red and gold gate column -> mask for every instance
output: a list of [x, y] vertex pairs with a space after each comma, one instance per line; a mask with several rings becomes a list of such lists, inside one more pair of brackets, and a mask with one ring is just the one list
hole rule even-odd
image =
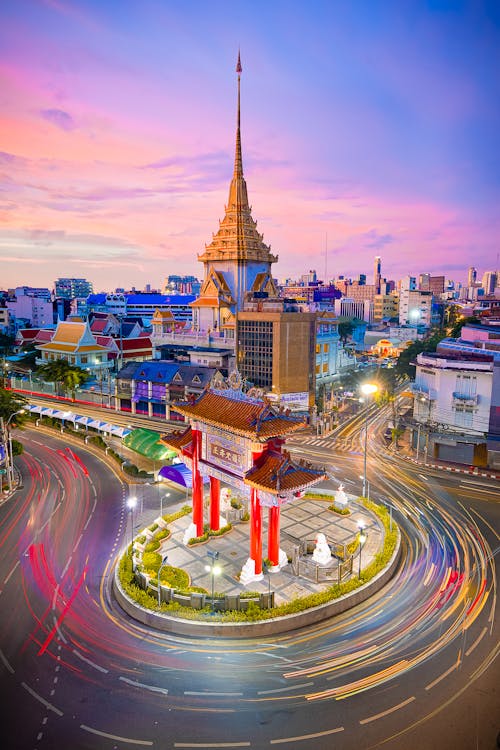
[[214, 477], [210, 476], [210, 529], [214, 531], [218, 531], [220, 527], [220, 480]]
[[268, 557], [274, 567], [279, 565], [279, 553], [280, 531], [280, 505], [276, 505], [269, 508], [268, 515]]
[[202, 536], [203, 532], [203, 488], [202, 481], [198, 466], [199, 462], [201, 447], [201, 432], [196, 429], [192, 429], [192, 494], [193, 510], [192, 521], [196, 528], [196, 536]]
[[254, 572], [256, 576], [262, 574], [262, 513], [257, 489], [252, 487], [250, 493], [250, 558], [254, 563]]

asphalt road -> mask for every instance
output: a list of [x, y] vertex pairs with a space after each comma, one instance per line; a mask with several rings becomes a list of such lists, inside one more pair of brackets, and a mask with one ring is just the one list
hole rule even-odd
[[[83, 748], [270, 747], [275, 746], [320, 750], [360, 748], [493, 749], [500, 728], [497, 612], [495, 560], [499, 537], [498, 484], [421, 471], [379, 451], [375, 422], [371, 425], [369, 467], [372, 497], [390, 502], [401, 529], [407, 554], [391, 585], [366, 603], [322, 625], [269, 639], [238, 641], [181, 638], [152, 632], [127, 618], [110, 597], [110, 576], [115, 559], [131, 533], [124, 502], [126, 493], [122, 480], [82, 446], [67, 446], [59, 439], [28, 429], [23, 435], [27, 453], [18, 460], [24, 485], [0, 510], [0, 657], [2, 732], [4, 747], [26, 749]], [[345, 437], [346, 453], [336, 454], [330, 449], [297, 444], [295, 450], [328, 464], [336, 480], [359, 489], [362, 458], [356, 424]], [[153, 487], [142, 512], [158, 513]]]

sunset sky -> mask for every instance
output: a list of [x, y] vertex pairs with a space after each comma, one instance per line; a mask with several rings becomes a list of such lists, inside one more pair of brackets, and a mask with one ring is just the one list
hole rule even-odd
[[204, 274], [197, 258], [222, 219], [233, 164], [236, 102], [236, 57], [240, 46], [242, 63], [242, 136], [244, 167], [254, 219], [279, 261], [272, 269], [279, 279], [316, 269], [320, 278], [327, 276], [367, 274], [371, 283], [374, 255], [382, 255], [382, 275], [394, 279], [427, 271], [464, 281], [468, 265], [494, 271], [500, 249], [500, 3], [405, 0], [258, 0], [248, 3], [207, 0], [4, 0], [0, 7], [0, 175], [0, 289], [23, 284], [52, 287], [57, 276], [86, 277], [97, 291], [125, 287], [161, 286], [168, 273]]

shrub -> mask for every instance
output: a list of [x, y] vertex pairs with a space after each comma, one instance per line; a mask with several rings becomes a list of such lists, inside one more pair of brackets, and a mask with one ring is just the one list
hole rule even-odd
[[107, 446], [105, 442], [101, 436], [99, 435], [93, 435], [89, 440], [90, 443], [100, 448], [105, 449]]
[[157, 540], [161, 540], [165, 539], [169, 537], [171, 532], [167, 529], [163, 529], [157, 533], [155, 537]]
[[23, 454], [24, 450], [24, 447], [22, 443], [15, 439], [12, 439], [12, 452], [14, 456], [18, 456]]
[[158, 530], [158, 525], [159, 524], [155, 523], [148, 527], [150, 531], [154, 532], [157, 528]]
[[241, 502], [235, 498], [232, 498], [230, 502], [231, 507], [235, 509], [240, 509], [243, 507]]
[[136, 541], [140, 544], [142, 545], [145, 544], [146, 540], [146, 536], [145, 535], [141, 535], [137, 537]]
[[139, 472], [139, 471], [136, 465], [132, 464], [125, 464], [124, 469], [124, 471], [128, 474], [132, 476], [137, 476]]
[[159, 553], [152, 551], [143, 553], [142, 562], [145, 570], [152, 570], [157, 572], [162, 560], [161, 556]]
[[340, 515], [350, 515], [351, 511], [346, 507], [338, 507], [334, 505], [336, 504], [332, 504], [328, 506], [328, 510], [332, 511]]
[[160, 548], [160, 541], [157, 539], [152, 539], [146, 546], [144, 552], [145, 554], [149, 552], [154, 552]]

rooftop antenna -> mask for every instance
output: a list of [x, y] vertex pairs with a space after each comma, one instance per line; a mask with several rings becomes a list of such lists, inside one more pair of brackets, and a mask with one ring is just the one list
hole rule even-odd
[[328, 254], [328, 234], [326, 231], [325, 236], [325, 264], [324, 281], [325, 287], [327, 284], [327, 274]]

